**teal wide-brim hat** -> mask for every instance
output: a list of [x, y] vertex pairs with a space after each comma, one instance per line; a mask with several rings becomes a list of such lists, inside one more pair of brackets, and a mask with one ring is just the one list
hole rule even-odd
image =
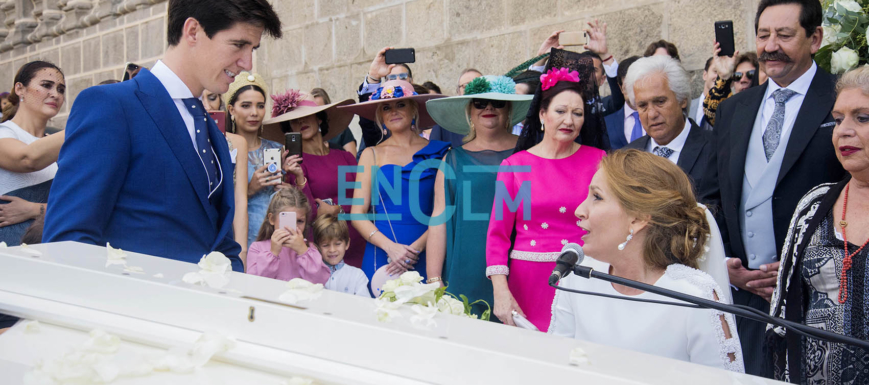
[[430, 100], [426, 102], [426, 109], [434, 121], [443, 128], [456, 134], [465, 135], [469, 134], [470, 128], [466, 113], [467, 106], [474, 99], [498, 100], [511, 102], [512, 112], [510, 118], [510, 127], [525, 119], [534, 95], [521, 95], [515, 94], [515, 83], [511, 78], [504, 76], [484, 76], [475, 79], [466, 86], [464, 95]]

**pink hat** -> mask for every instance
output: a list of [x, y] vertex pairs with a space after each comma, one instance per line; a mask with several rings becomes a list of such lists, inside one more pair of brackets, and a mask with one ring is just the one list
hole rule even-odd
[[340, 106], [337, 109], [349, 111], [369, 120], [376, 121], [376, 109], [378, 105], [384, 102], [389, 102], [400, 99], [405, 100], [414, 100], [418, 105], [419, 121], [417, 126], [426, 127], [430, 127], [436, 124], [426, 111], [426, 101], [433, 99], [445, 97], [444, 95], [434, 94], [429, 94], [419, 95], [415, 92], [413, 87], [409, 82], [402, 80], [391, 80], [382, 84], [371, 96], [369, 101], [352, 105]]

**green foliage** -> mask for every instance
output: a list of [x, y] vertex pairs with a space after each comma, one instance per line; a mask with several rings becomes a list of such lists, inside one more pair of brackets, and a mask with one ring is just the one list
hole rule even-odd
[[869, 63], [869, 48], [866, 35], [869, 24], [869, 0], [854, 0], [862, 8], [858, 11], [852, 11], [845, 8], [842, 3], [831, 0], [822, 1], [825, 10], [823, 25], [825, 29], [824, 34], [833, 34], [833, 36], [825, 36], [825, 45], [815, 54], [815, 60], [820, 67], [832, 73], [832, 57], [834, 53], [845, 47], [855, 51], [860, 59], [858, 65], [864, 65]]

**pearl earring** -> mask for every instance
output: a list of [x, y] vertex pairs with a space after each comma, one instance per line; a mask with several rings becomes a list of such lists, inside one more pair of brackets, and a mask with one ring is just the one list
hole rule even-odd
[[618, 245], [618, 250], [623, 251], [628, 243], [628, 242], [632, 240], [633, 236], [633, 231], [634, 230], [630, 229], [630, 234], [626, 237], [626, 241]]

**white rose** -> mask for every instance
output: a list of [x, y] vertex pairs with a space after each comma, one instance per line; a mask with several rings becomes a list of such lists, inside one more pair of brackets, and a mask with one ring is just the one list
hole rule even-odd
[[459, 301], [452, 297], [448, 295], [444, 295], [440, 300], [437, 305], [440, 312], [456, 315], [464, 315], [464, 306], [463, 302]]
[[404, 285], [413, 285], [418, 283], [422, 281], [422, 276], [418, 272], [414, 271], [407, 271], [400, 276], [401, 283]]
[[823, 37], [822, 46], [826, 46], [839, 44], [841, 39], [836, 36], [840, 31], [841, 26], [837, 25], [830, 25], [828, 26], [823, 26]]
[[862, 8], [856, 1], [852, 0], [837, 0], [834, 5], [839, 5], [846, 9], [846, 10], [854, 12], [861, 12]]
[[394, 292], [396, 288], [400, 287], [401, 281], [398, 279], [394, 279], [392, 280], [386, 281], [382, 287], [382, 292]]
[[198, 264], [201, 270], [212, 273], [222, 274], [231, 270], [231, 261], [223, 254], [219, 252], [212, 252], [202, 258]]
[[847, 47], [843, 47], [832, 54], [831, 65], [831, 70], [833, 74], [841, 74], [857, 66], [859, 62], [859, 56], [855, 51]]

